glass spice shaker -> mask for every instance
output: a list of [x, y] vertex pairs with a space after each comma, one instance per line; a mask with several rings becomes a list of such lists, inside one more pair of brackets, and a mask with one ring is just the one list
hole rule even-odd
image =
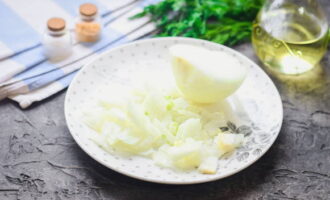
[[100, 20], [97, 7], [93, 4], [89, 3], [85, 3], [80, 6], [79, 11], [80, 16], [79, 17], [76, 21], [75, 31], [76, 33], [76, 40], [79, 42], [94, 42], [96, 41], [100, 38], [102, 26]]
[[47, 21], [47, 29], [43, 36], [43, 40], [42, 41], [44, 54], [49, 60], [56, 61], [61, 60], [71, 55], [72, 51], [72, 42], [70, 34], [66, 29], [66, 25], [65, 21], [61, 18], [52, 18]]

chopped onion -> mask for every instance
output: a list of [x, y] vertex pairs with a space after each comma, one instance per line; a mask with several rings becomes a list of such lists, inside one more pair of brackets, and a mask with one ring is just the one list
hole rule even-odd
[[147, 89], [135, 89], [127, 92], [127, 94], [119, 94], [112, 100], [109, 94], [98, 98], [99, 100], [95, 105], [84, 107], [82, 114], [84, 123], [99, 134], [92, 137], [97, 144], [106, 150], [113, 153], [112, 149], [124, 155], [138, 155], [151, 158], [157, 165], [170, 168], [182, 170], [190, 170], [197, 169], [201, 173], [211, 174], [216, 173], [218, 160], [225, 153], [233, 151], [243, 143], [244, 136], [240, 134], [226, 133], [222, 133], [219, 127], [223, 127], [226, 123], [225, 116], [219, 106], [221, 102], [206, 105], [200, 104], [195, 104], [188, 101], [173, 88], [165, 90], [160, 90], [149, 86]]

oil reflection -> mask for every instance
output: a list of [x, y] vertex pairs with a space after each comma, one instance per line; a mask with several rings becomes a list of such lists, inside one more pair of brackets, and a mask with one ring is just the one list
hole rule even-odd
[[284, 85], [288, 87], [288, 89], [294, 90], [298, 92], [305, 92], [318, 91], [322, 91], [326, 85], [327, 79], [325, 71], [324, 64], [323, 63], [319, 63], [311, 70], [301, 74], [295, 75], [287, 75], [272, 71], [268, 70], [266, 71], [274, 77]]

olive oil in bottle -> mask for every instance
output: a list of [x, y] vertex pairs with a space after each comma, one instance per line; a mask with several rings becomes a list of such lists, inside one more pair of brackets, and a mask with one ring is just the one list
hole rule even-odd
[[328, 27], [326, 19], [322, 17], [322, 15], [309, 12], [306, 8], [293, 4], [285, 4], [279, 8], [266, 11], [263, 9], [258, 15], [253, 25], [252, 42], [257, 55], [264, 64], [272, 71], [277, 71], [282, 73], [291, 75], [300, 74], [309, 70], [310, 70], [319, 62], [326, 52], [328, 40]]

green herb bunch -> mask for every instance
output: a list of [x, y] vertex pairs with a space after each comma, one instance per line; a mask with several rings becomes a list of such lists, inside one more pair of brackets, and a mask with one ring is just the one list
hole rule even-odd
[[250, 38], [252, 27], [252, 23], [263, 3], [263, 0], [164, 0], [156, 4], [147, 6], [142, 12], [132, 17], [133, 18], [140, 18], [149, 15], [154, 23], [155, 22], [160, 32], [157, 36], [180, 36], [198, 38], [209, 40], [218, 43], [228, 45], [234, 45], [240, 42], [248, 40]]

